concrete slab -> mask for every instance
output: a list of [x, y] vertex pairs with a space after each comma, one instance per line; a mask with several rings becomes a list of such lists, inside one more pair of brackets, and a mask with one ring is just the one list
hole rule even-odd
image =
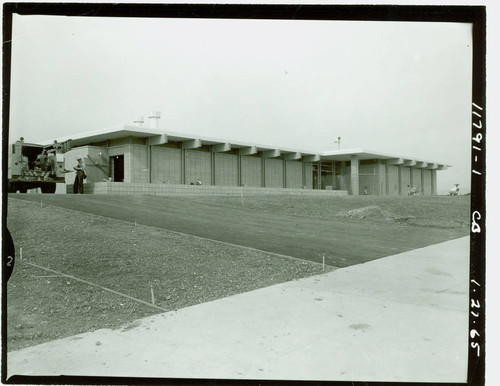
[[467, 371], [469, 256], [469, 238], [465, 237], [316, 276], [286, 283], [143, 319], [120, 330], [99, 330], [8, 353], [8, 375], [76, 375], [179, 378], [252, 379], [446, 382], [465, 382]]

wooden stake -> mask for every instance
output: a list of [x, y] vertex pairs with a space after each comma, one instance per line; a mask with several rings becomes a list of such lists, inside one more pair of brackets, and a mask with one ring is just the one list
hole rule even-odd
[[155, 299], [153, 287], [151, 282], [150, 284], [151, 293], [152, 303], [154, 306], [155, 304]]
[[22, 247], [20, 247], [20, 252], [19, 250], [20, 254], [19, 259], [22, 260]]
[[323, 262], [322, 260], [323, 268], [323, 272], [325, 269], [325, 256], [323, 253]]

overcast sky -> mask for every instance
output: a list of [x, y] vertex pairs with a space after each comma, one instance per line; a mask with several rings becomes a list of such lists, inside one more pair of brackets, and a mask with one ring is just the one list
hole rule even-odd
[[138, 116], [147, 116], [152, 109], [162, 111], [160, 126], [171, 131], [315, 151], [336, 150], [335, 138], [341, 136], [341, 149], [360, 148], [451, 164], [452, 168], [438, 173], [438, 193], [446, 192], [454, 183], [460, 183], [464, 193], [470, 190], [470, 146], [472, 71], [472, 28], [470, 24], [453, 23], [235, 20], [101, 18], [34, 16], [15, 16], [13, 26], [10, 142], [22, 136], [29, 142], [43, 141], [131, 122]]

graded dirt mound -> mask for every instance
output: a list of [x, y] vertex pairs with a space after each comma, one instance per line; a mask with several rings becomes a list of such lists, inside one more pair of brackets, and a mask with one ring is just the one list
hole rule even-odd
[[367, 206], [350, 210], [346, 212], [341, 212], [337, 214], [342, 217], [348, 217], [354, 219], [378, 220], [382, 221], [402, 223], [409, 225], [425, 227], [446, 228], [460, 228], [467, 227], [467, 224], [463, 222], [454, 220], [437, 218], [433, 219], [423, 218], [418, 218], [411, 215], [402, 216], [382, 209], [376, 205]]
[[398, 217], [388, 211], [382, 210], [378, 205], [371, 205], [365, 207], [349, 210], [350, 211], [340, 213], [340, 216], [345, 217], [353, 218], [358, 219], [373, 218], [384, 220], [394, 220]]

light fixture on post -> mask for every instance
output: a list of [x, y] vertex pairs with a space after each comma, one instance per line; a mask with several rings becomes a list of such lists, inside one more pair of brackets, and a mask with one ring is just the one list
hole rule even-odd
[[340, 136], [337, 138], [338, 139], [333, 142], [338, 144], [338, 149], [340, 149], [340, 144], [341, 138]]

